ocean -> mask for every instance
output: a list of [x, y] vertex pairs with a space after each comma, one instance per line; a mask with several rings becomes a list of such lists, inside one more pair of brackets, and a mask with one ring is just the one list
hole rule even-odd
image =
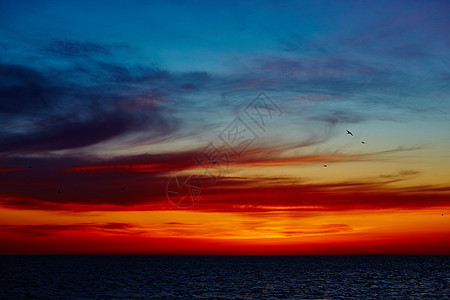
[[450, 295], [449, 256], [270, 256], [200, 256], [90, 255], [56, 255], [40, 256], [2, 255], [0, 259], [0, 299], [50, 299], [128, 299], [190, 299], [194, 298], [205, 299], [449, 299]]

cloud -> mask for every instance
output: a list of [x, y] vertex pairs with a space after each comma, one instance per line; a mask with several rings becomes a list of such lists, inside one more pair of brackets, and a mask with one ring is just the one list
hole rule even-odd
[[0, 152], [7, 153], [36, 153], [44, 151], [72, 149], [89, 146], [126, 135], [145, 134], [149, 140], [169, 134], [177, 128], [179, 121], [169, 115], [167, 108], [163, 106], [164, 98], [158, 91], [126, 91], [119, 85], [112, 90], [102, 86], [88, 87], [64, 81], [27, 67], [11, 65], [0, 65], [0, 114], [3, 118], [2, 135], [0, 139]]
[[300, 227], [304, 230], [295, 230], [283, 231], [282, 234], [283, 234], [287, 237], [302, 236], [308, 235], [327, 234], [334, 234], [339, 233], [350, 232], [353, 230], [352, 227], [346, 224], [328, 224], [324, 225], [313, 225], [309, 226], [310, 228], [309, 227], [304, 225]]
[[104, 55], [110, 53], [106, 46], [97, 43], [76, 41], [77, 40], [52, 40], [45, 46], [40, 49], [50, 54], [68, 57], [85, 56], [99, 54]]
[[138, 128], [138, 122], [131, 117], [124, 114], [114, 113], [101, 113], [96, 116], [92, 116], [90, 120], [78, 122], [62, 120], [53, 124], [45, 124], [42, 129], [36, 132], [21, 134], [11, 134], [2, 140], [0, 146], [0, 152], [23, 152], [21, 153], [49, 150], [55, 150], [72, 149], [92, 145], [107, 140], [125, 133], [132, 128]]
[[340, 110], [336, 110], [334, 111], [320, 111], [320, 115], [316, 115], [308, 117], [311, 120], [324, 122], [334, 126], [338, 124], [355, 124], [365, 122], [370, 118], [362, 113], [351, 112]]
[[[0, 203], [7, 207], [52, 210], [61, 210], [82, 211], [95, 209], [106, 210], [114, 210], [151, 209], [155, 205], [166, 204], [166, 188], [167, 182], [173, 172], [178, 172], [195, 167], [195, 162], [193, 158], [196, 152], [189, 151], [185, 152], [149, 155], [126, 156], [110, 158], [90, 157], [71, 157], [66, 155], [57, 157], [53, 156], [34, 158], [13, 157], [3, 158], [1, 163], [7, 165], [6, 172], [1, 173], [0, 184]], [[126, 187], [124, 192], [121, 187]]]
[[125, 234], [138, 233], [138, 231], [134, 233], [134, 225], [127, 223], [121, 223], [111, 222], [109, 223], [78, 223], [65, 225], [61, 224], [51, 224], [29, 225], [8, 225], [4, 224], [0, 225], [0, 232], [17, 233], [30, 236], [45, 236], [57, 234], [60, 235], [69, 232], [97, 231], [106, 232], [104, 233], [112, 232], [116, 234], [121, 233]]
[[[289, 143], [277, 146], [274, 150], [272, 147], [255, 147], [248, 150], [233, 163], [236, 166], [274, 166], [331, 162], [348, 162], [371, 161], [376, 161], [389, 159], [389, 155], [404, 153], [406, 152], [420, 150], [422, 147], [399, 147], [385, 150], [362, 153], [341, 153], [337, 151], [331, 152], [326, 152], [318, 154], [288, 155], [284, 154], [290, 150], [319, 144], [326, 140], [326, 138], [319, 139], [317, 136], [301, 143]], [[398, 175], [415, 175], [408, 171], [404, 171]]]
[[[12, 157], [4, 158], [2, 162], [6, 171], [0, 174], [0, 204], [6, 207], [22, 209], [84, 211], [107, 210], [151, 210], [170, 209], [166, 194], [168, 180], [177, 172], [193, 170], [199, 168], [194, 159], [203, 148], [197, 150], [162, 154], [126, 156], [107, 158], [96, 157], [54, 156], [36, 158]], [[289, 177], [235, 178], [226, 177], [219, 180], [217, 185], [207, 188], [205, 183], [205, 198], [208, 194], [214, 199], [198, 206], [203, 209], [213, 203], [220, 207], [229, 209], [234, 205], [243, 205], [256, 202], [267, 206], [265, 200], [275, 196], [284, 198], [277, 206], [296, 206], [295, 193], [301, 198], [308, 197], [312, 194], [324, 192], [338, 195], [353, 192], [357, 193], [372, 192], [378, 190], [395, 195], [402, 191], [386, 189], [388, 184], [410, 179], [419, 173], [413, 170], [407, 170], [394, 174], [384, 174], [351, 182], [333, 182], [322, 184], [311, 184], [307, 180]], [[282, 151], [293, 148], [284, 148], [278, 151], [267, 148], [259, 148], [247, 153], [238, 161], [232, 163], [237, 168], [245, 166], [270, 167], [286, 165], [318, 163], [324, 161], [342, 162], [378, 160], [387, 155], [413, 150], [401, 148], [378, 152], [361, 154], [337, 154], [307, 155], [284, 157]], [[242, 197], [247, 200], [234, 202]], [[255, 195], [263, 195], [256, 200]]]
[[[211, 95], [218, 95], [227, 91], [244, 93], [264, 88], [273, 91], [272, 97], [277, 97], [277, 102], [283, 104], [286, 100], [286, 90], [302, 101], [309, 101], [300, 97], [314, 92], [326, 96], [327, 108], [318, 101], [305, 112], [299, 112], [307, 122], [324, 122], [332, 126], [343, 123], [359, 123], [378, 118], [390, 118], [385, 114], [363, 112], [342, 101], [363, 104], [373, 100], [357, 100], [356, 96], [381, 87], [389, 89], [397, 81], [387, 80], [387, 76], [398, 76], [382, 69], [370, 61], [345, 55], [307, 56], [297, 56], [286, 58], [281, 55], [261, 56], [251, 59], [244, 65], [235, 66], [237, 72], [226, 76], [204, 72], [173, 72], [159, 68], [139, 65], [133, 66], [116, 62], [113, 55], [107, 59], [95, 56], [114, 52], [114, 47], [84, 41], [70, 40], [52, 40], [42, 46], [47, 50], [61, 52], [61, 60], [70, 62], [57, 67], [36, 69], [19, 65], [1, 65], [0, 72], [2, 79], [0, 94], [5, 101], [0, 101], [0, 115], [3, 111], [5, 122], [0, 147], [0, 153], [11, 154], [35, 154], [58, 150], [74, 150], [115, 140], [117, 145], [134, 147], [133, 141], [145, 141], [149, 143], [157, 139], [163, 140], [175, 135], [181, 136], [202, 131], [217, 121], [206, 113], [211, 111], [220, 114], [226, 109], [232, 112], [242, 104], [233, 98], [232, 107], [220, 100], [211, 100]], [[396, 105], [389, 99], [381, 99], [379, 105]], [[290, 113], [296, 113], [297, 107]], [[253, 71], [241, 72], [246, 69]]]
[[405, 170], [403, 171], [399, 171], [398, 173], [394, 174], [388, 174], [380, 175], [381, 178], [386, 179], [400, 179], [400, 180], [405, 178], [414, 176], [419, 174], [421, 172], [414, 170]]
[[209, 211], [234, 211], [238, 209], [242, 212], [256, 212], [278, 210], [294, 211], [329, 210], [378, 209], [403, 208], [410, 209], [448, 206], [450, 201], [448, 197], [448, 187], [444, 186], [431, 188], [414, 187], [404, 188], [389, 187], [391, 183], [409, 179], [417, 173], [409, 171], [386, 177], [374, 177], [361, 179], [357, 181], [346, 181], [322, 183], [312, 183], [300, 180], [295, 182], [285, 178], [235, 178], [225, 178], [220, 180], [214, 188], [206, 189], [202, 201], [194, 209]]
[[50, 108], [51, 104], [45, 95], [55, 93], [56, 89], [49, 87], [45, 87], [45, 79], [38, 71], [24, 66], [7, 64], [0, 64], [0, 114], [26, 114], [31, 112], [34, 113]]

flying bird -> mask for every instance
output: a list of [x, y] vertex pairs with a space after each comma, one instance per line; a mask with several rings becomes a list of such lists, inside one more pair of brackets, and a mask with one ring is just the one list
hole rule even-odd
[[123, 193], [126, 189], [126, 187], [121, 187], [121, 191], [122, 189]]
[[324, 165], [325, 169], [327, 166], [325, 163]]
[[348, 130], [346, 130], [348, 132], [346, 133], [350, 135], [353, 136], [353, 133]]
[[212, 161], [211, 163], [215, 165], [216, 163], [216, 161]]
[[362, 144], [365, 144], [365, 141], [361, 141]]
[[58, 194], [61, 194], [62, 193], [61, 189], [58, 189]]

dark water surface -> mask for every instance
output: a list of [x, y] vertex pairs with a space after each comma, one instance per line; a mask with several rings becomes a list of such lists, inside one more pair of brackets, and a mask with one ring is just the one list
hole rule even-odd
[[449, 256], [0, 256], [0, 299], [35, 298], [69, 298], [74, 299], [97, 298], [187, 298], [235, 298], [274, 299], [278, 298], [315, 299], [337, 299], [341, 298], [366, 299], [449, 299], [450, 291]]

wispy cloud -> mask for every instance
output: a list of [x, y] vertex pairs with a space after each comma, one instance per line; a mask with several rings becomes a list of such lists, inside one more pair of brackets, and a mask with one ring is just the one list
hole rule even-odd
[[34, 236], [45, 236], [65, 233], [70, 232], [97, 231], [105, 233], [124, 234], [130, 234], [132, 233], [139, 234], [140, 231], [136, 230], [132, 224], [126, 223], [119, 223], [112, 222], [108, 223], [99, 224], [93, 223], [79, 223], [66, 225], [58, 224], [51, 224], [29, 225], [0, 225], [0, 232], [4, 232], [17, 233], [25, 235]]

